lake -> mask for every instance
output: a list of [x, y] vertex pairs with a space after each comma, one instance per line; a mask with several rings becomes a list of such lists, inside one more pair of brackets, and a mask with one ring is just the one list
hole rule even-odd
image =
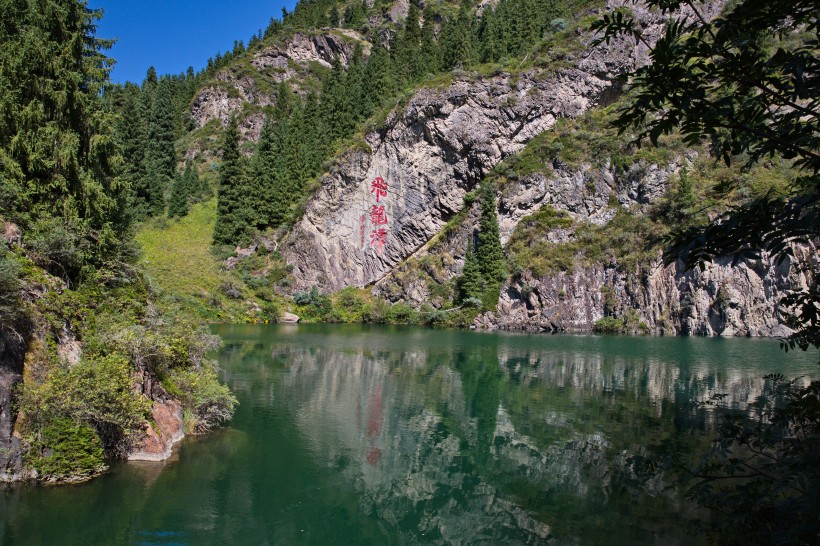
[[776, 371], [792, 376], [816, 372], [815, 354], [780, 352], [777, 340], [536, 335], [353, 325], [240, 325], [215, 327], [226, 343], [218, 356], [223, 376], [241, 403], [231, 424], [209, 435], [185, 439], [166, 463], [116, 463], [109, 474], [88, 483], [66, 487], [18, 486], [0, 490], [0, 544], [542, 544], [693, 544], [699, 539], [691, 530], [702, 516], [659, 476], [641, 479], [634, 471], [631, 459], [672, 448], [687, 456], [707, 447], [717, 425], [717, 411], [695, 403], [721, 393], [728, 408], [753, 413], [752, 404], [763, 389], [762, 375]]

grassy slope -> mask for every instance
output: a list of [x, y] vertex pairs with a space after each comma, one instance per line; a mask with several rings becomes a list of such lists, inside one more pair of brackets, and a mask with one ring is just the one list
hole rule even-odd
[[220, 288], [225, 283], [239, 284], [238, 280], [228, 272], [221, 270], [218, 259], [211, 253], [211, 238], [216, 217], [216, 199], [194, 205], [188, 215], [178, 220], [157, 219], [143, 225], [135, 238], [143, 250], [142, 263], [153, 281], [165, 296], [177, 299], [201, 317], [211, 321], [235, 321], [245, 314], [241, 302], [224, 301]]

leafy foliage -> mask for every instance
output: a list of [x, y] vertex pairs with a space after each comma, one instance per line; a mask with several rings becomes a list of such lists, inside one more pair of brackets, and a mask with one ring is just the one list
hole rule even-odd
[[[694, 17], [675, 16], [671, 18], [661, 39], [650, 49], [652, 62], [641, 68], [632, 77], [638, 91], [633, 103], [623, 110], [617, 124], [618, 128], [642, 127], [639, 139], [647, 138], [655, 145], [660, 135], [679, 130], [688, 144], [695, 145], [708, 136], [717, 155], [729, 162], [733, 156], [748, 152], [750, 162], [776, 154], [795, 159], [798, 165], [814, 173], [820, 172], [820, 100], [820, 82], [815, 76], [820, 68], [817, 52], [818, 21], [815, 1], [807, 0], [774, 3], [764, 0], [745, 0], [737, 3], [723, 15], [707, 21], [693, 0], [652, 0], [647, 3], [667, 13], [685, 5], [693, 11]], [[601, 40], [608, 42], [614, 36], [625, 35], [647, 45], [640, 26], [623, 11], [604, 15], [592, 28], [603, 32]]]
[[[148, 412], [148, 401], [134, 390], [130, 366], [127, 360], [117, 355], [82, 362], [72, 367], [59, 367], [52, 372], [46, 382], [36, 385], [26, 385], [20, 400], [20, 409], [26, 416], [26, 427], [32, 436], [34, 464], [47, 463], [40, 470], [45, 472], [47, 468], [60, 475], [67, 475], [77, 471], [72, 465], [79, 464], [84, 457], [71, 458], [69, 446], [62, 446], [63, 454], [58, 455], [68, 467], [61, 470], [53, 463], [48, 463], [44, 450], [54, 448], [47, 438], [53, 433], [55, 442], [67, 442], [60, 431], [65, 428], [68, 422], [74, 423], [83, 446], [74, 446], [88, 456], [88, 442], [94, 443], [86, 437], [84, 426], [91, 427], [98, 437], [102, 449], [110, 456], [122, 455], [139, 432]], [[91, 457], [87, 463], [92, 466], [87, 471], [94, 471], [93, 462], [99, 457]], [[44, 434], [46, 438], [38, 440]]]
[[[705, 20], [692, 1], [649, 0], [648, 4], [667, 12], [685, 5], [692, 10], [694, 18], [671, 17], [665, 33], [651, 52], [653, 63], [635, 74], [636, 101], [622, 111], [616, 123], [622, 131], [634, 126], [641, 129], [640, 137], [656, 144], [660, 135], [679, 128], [686, 142], [694, 144], [708, 137], [715, 152], [729, 164], [739, 154], [748, 154], [748, 163], [779, 155], [791, 159], [806, 176], [795, 178], [788, 194], [771, 193], [735, 207], [705, 226], [685, 226], [673, 236], [665, 258], [694, 268], [721, 256], [733, 256], [735, 261], [759, 258], [767, 252], [780, 264], [790, 262], [797, 242], [812, 248], [820, 231], [818, 223], [818, 117], [818, 16], [816, 2], [800, 0], [776, 3], [759, 0], [741, 0], [711, 22]], [[745, 416], [726, 414], [717, 440], [700, 465], [692, 471], [682, 464], [684, 477], [695, 481], [686, 494], [693, 500], [713, 510], [712, 527], [722, 543], [770, 542], [799, 544], [816, 542], [820, 459], [820, 381], [804, 387], [779, 375], [768, 376], [771, 388], [758, 403], [759, 419], [751, 424]], [[817, 263], [805, 265], [810, 287], [787, 294], [780, 303], [793, 309], [787, 320], [797, 332], [782, 343], [784, 348], [819, 346], [820, 293], [817, 289]], [[603, 31], [603, 41], [622, 34], [643, 41], [639, 26], [622, 11], [606, 15], [592, 27]]]

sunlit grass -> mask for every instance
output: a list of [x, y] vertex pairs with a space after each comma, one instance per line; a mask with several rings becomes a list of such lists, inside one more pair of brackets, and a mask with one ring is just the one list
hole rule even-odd
[[232, 304], [223, 300], [219, 287], [225, 282], [239, 283], [238, 279], [221, 269], [219, 260], [211, 253], [211, 239], [216, 216], [216, 199], [194, 205], [188, 215], [178, 220], [156, 219], [145, 223], [138, 231], [136, 239], [142, 249], [142, 262], [150, 277], [166, 298], [170, 298], [193, 310], [202, 317], [210, 320], [225, 321], [236, 320], [241, 313], [238, 302]]

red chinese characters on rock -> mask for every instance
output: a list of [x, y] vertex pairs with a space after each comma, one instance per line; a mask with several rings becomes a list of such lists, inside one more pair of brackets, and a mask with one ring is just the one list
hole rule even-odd
[[377, 248], [379, 254], [382, 254], [384, 245], [386, 243], [387, 233], [386, 228], [379, 228], [371, 231], [371, 236], [370, 246]]
[[381, 177], [376, 177], [371, 183], [371, 188], [370, 192], [375, 194], [375, 198], [377, 203], [381, 200], [379, 199], [387, 196], [387, 184], [385, 180]]
[[[372, 228], [370, 235], [370, 248], [374, 249], [381, 255], [387, 240], [388, 231], [387, 227], [388, 223], [388, 217], [384, 205], [377, 204], [383, 199], [387, 197], [388, 193], [388, 184], [382, 177], [378, 176], [371, 181], [370, 193], [374, 195], [376, 204], [372, 205], [369, 211], [369, 216]], [[362, 215], [361, 222], [361, 239], [362, 247], [364, 244], [364, 221], [365, 215]]]
[[365, 243], [365, 233], [366, 215], [362, 214], [360, 218], [360, 245], [363, 247]]
[[382, 226], [387, 224], [387, 217], [384, 205], [373, 205], [371, 209], [370, 214], [371, 223], [375, 226]]

